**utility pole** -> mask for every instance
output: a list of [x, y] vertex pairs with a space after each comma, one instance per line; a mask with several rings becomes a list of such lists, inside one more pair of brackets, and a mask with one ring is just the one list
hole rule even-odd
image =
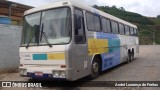
[[11, 9], [11, 4], [9, 4], [9, 18], [11, 18], [11, 11], [12, 7]]
[[10, 3], [8, 6], [9, 6], [8, 10], [9, 8], [9, 17], [11, 20], [12, 12], [12, 7], [17, 7], [17, 5], [15, 4]]

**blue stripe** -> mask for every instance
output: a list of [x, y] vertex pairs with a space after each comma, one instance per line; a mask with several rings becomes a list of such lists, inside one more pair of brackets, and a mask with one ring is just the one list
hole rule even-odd
[[47, 54], [33, 54], [33, 60], [47, 60]]

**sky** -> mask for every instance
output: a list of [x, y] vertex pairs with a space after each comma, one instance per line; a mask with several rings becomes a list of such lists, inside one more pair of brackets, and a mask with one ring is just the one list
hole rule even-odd
[[[153, 17], [157, 17], [155, 16], [160, 15], [160, 4], [159, 6], [160, 0], [75, 0], [89, 5], [93, 5], [97, 4], [95, 5], [108, 6], [112, 6], [114, 5], [118, 7], [118, 8], [120, 7], [124, 7], [125, 9], [126, 10], [131, 12], [135, 12], [140, 14], [144, 16]], [[10, 0], [8, 1], [12, 1], [20, 3], [27, 5], [33, 6], [36, 7], [46, 4], [57, 1], [59, 0]]]

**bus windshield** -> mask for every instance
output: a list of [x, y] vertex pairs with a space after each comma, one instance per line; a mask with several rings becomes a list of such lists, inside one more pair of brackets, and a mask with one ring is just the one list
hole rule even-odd
[[[21, 46], [25, 46], [30, 45], [32, 46], [37, 45], [47, 45], [47, 43], [54, 44], [66, 44], [70, 42], [70, 38], [71, 22], [71, 12], [69, 8], [55, 8], [57, 9], [53, 9], [42, 11], [35, 13], [27, 15], [24, 18], [24, 25], [22, 35], [22, 41]], [[47, 41], [49, 42], [46, 42], [45, 38], [42, 33], [45, 33], [45, 36], [47, 36]]]

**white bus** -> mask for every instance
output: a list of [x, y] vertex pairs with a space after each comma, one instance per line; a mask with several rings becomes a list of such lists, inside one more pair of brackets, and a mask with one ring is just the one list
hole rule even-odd
[[45, 78], [52, 79], [63, 79], [73, 81], [89, 75], [92, 79], [97, 78], [101, 71], [103, 71], [115, 66], [124, 62], [131, 62], [134, 58], [135, 54], [139, 53], [139, 41], [137, 35], [137, 26], [123, 20], [91, 7], [80, 3], [75, 1], [71, 1], [67, 0], [68, 1], [61, 1], [47, 5], [31, 9], [25, 12], [24, 17], [24, 23], [22, 37], [22, 42], [19, 53], [20, 53], [20, 61], [19, 72], [21, 76], [34, 78], [41, 79]]

